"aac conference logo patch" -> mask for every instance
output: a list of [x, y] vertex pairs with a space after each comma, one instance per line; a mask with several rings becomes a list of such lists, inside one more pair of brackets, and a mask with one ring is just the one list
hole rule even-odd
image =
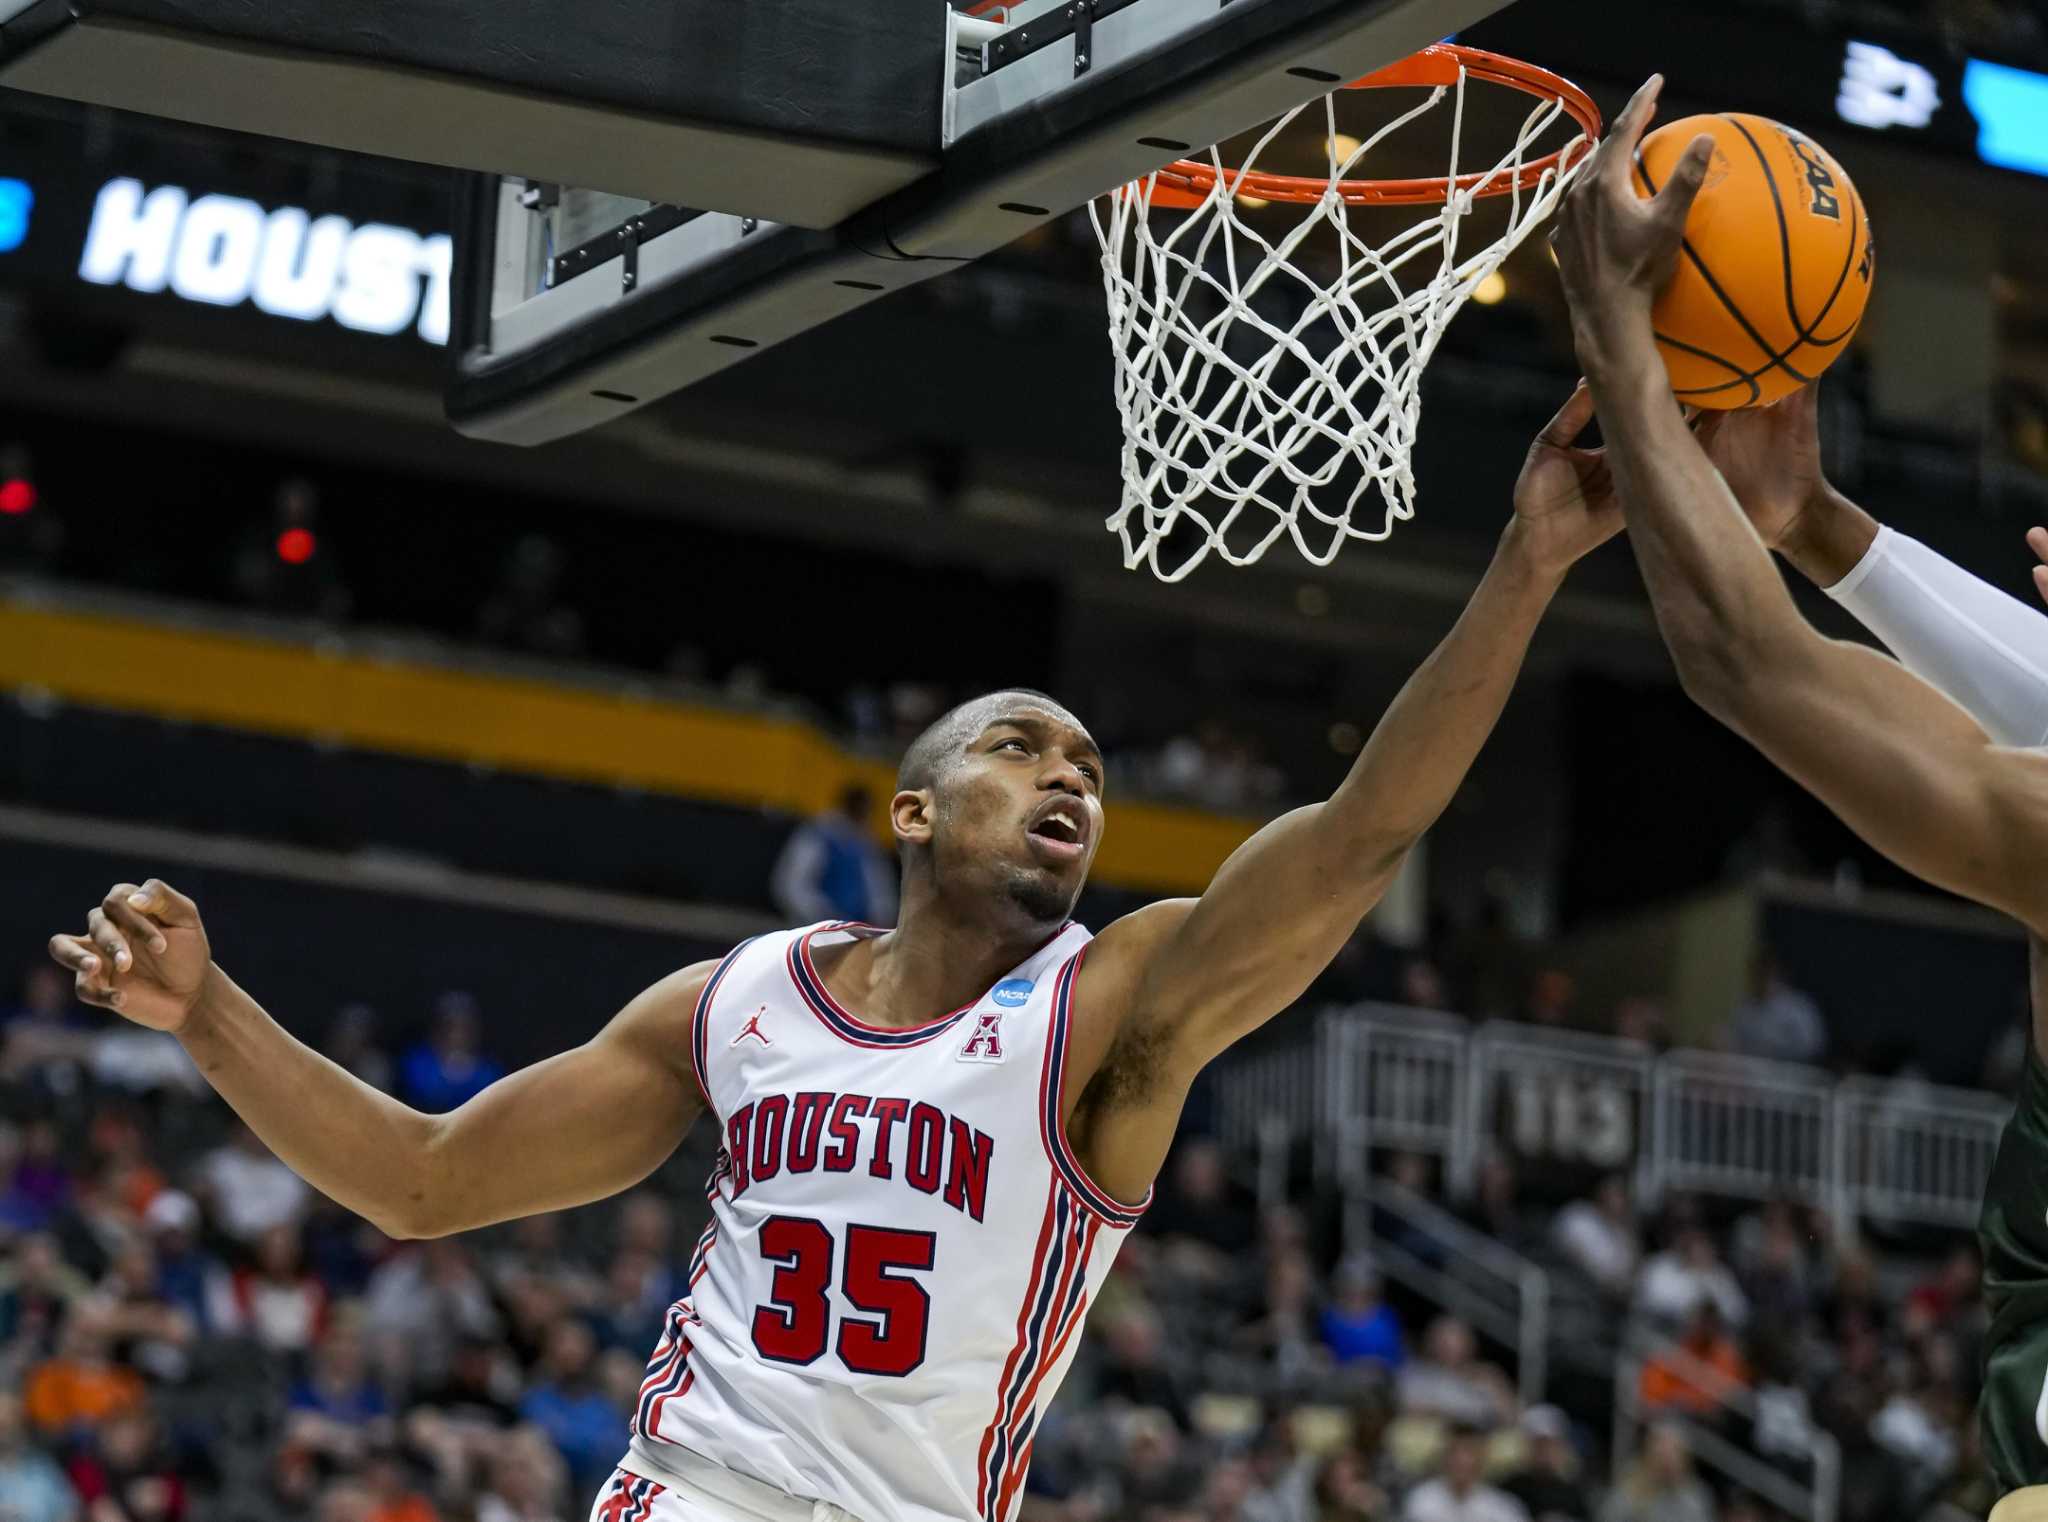
[[35, 197], [32, 189], [25, 181], [9, 178], [0, 178], [0, 254], [9, 253], [21, 247], [27, 239]]

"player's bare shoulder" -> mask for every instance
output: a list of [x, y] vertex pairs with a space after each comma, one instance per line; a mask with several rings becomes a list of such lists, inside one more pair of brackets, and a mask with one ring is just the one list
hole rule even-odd
[[1185, 898], [1158, 901], [1114, 921], [1091, 942], [1077, 979], [1068, 1068], [1069, 1085], [1076, 1088], [1123, 1089], [1128, 1076], [1162, 1071], [1164, 1051], [1173, 1035], [1172, 1012], [1151, 1007], [1146, 988], [1156, 962], [1186, 925], [1199, 900]]

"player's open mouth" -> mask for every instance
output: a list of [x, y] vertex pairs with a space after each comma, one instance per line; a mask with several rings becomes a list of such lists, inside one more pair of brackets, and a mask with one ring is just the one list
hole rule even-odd
[[1089, 819], [1084, 806], [1071, 799], [1055, 799], [1039, 807], [1027, 827], [1027, 835], [1035, 852], [1043, 858], [1064, 863], [1078, 859], [1084, 854], [1089, 833]]

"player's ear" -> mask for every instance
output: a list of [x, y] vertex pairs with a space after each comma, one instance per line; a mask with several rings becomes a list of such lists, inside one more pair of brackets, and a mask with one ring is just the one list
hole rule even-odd
[[891, 806], [892, 830], [898, 842], [922, 845], [929, 843], [933, 834], [934, 794], [931, 789], [899, 791], [894, 797]]

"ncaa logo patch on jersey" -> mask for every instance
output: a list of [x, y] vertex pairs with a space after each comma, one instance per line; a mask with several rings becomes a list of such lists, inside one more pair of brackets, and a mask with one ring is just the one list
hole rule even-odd
[[1021, 1008], [1028, 1003], [1035, 987], [1032, 981], [1020, 978], [1012, 978], [997, 984], [991, 992], [991, 1002], [1008, 1009]]
[[958, 1055], [958, 1060], [965, 1062], [1002, 1063], [1005, 1057], [1000, 1028], [1003, 1011], [988, 1011], [976, 1014], [974, 1031]]

